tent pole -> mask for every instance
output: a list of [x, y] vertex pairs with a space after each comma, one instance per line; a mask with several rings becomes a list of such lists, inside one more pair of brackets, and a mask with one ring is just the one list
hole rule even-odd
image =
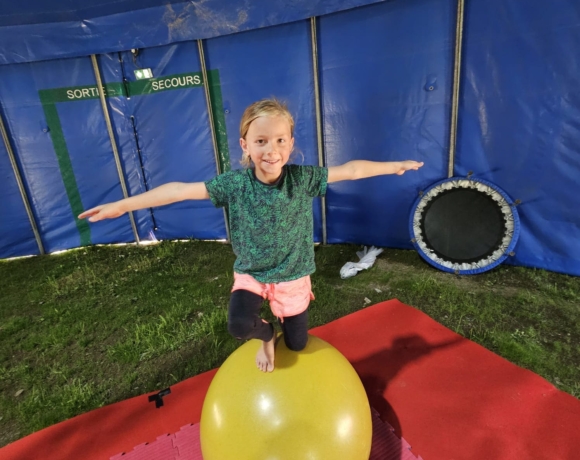
[[32, 210], [22, 179], [11, 145], [9, 141], [8, 134], [4, 123], [2, 114], [0, 112], [0, 130], [13, 170], [27, 214], [36, 240], [41, 255], [45, 255], [45, 251]]
[[448, 176], [449, 178], [453, 177], [454, 173], [457, 134], [457, 127], [459, 107], [460, 78], [461, 74], [462, 43], [463, 39], [464, 11], [464, 0], [458, 0], [457, 9], [456, 32], [454, 70], [453, 91], [449, 147], [449, 153]]
[[[203, 47], [203, 40], [197, 40], [199, 56], [201, 67], [204, 85], [206, 102], [211, 132], [211, 136], [216, 164], [216, 170], [218, 175], [222, 173], [221, 169], [216, 132], [212, 108], [210, 91], [204, 52]], [[227, 236], [227, 240], [231, 241], [228, 215], [225, 208], [223, 208], [223, 212]]]
[[[105, 98], [103, 85], [100, 72], [97, 61], [96, 55], [91, 55], [91, 59], [97, 84], [98, 91], [105, 120], [114, 156], [118, 174], [124, 198], [128, 198], [128, 194], [124, 176], [122, 169], [116, 142]], [[137, 230], [133, 212], [128, 213], [136, 244], [141, 244]]]
[[[313, 74], [315, 102], [316, 124], [317, 137], [318, 157], [318, 162], [321, 167], [325, 166], [324, 160], [323, 130], [322, 125], [321, 106], [319, 84], [318, 51], [317, 46], [317, 38], [316, 17], [310, 17], [311, 31], [311, 46], [312, 52]], [[323, 244], [327, 244], [326, 206], [326, 200], [324, 196], [321, 197], [322, 228]]]

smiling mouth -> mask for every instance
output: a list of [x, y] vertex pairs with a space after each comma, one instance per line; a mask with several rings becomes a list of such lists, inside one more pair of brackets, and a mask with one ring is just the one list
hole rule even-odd
[[271, 164], [274, 164], [278, 162], [278, 160], [263, 160], [265, 163], [273, 165]]

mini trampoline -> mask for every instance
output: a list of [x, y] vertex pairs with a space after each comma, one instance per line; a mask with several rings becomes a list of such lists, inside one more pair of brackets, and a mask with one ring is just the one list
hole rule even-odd
[[481, 273], [491, 269], [503, 262], [512, 252], [518, 239], [520, 224], [515, 204], [507, 194], [496, 185], [481, 179], [454, 177], [436, 183], [420, 194], [411, 211], [409, 223], [412, 242], [419, 253], [428, 263], [443, 271], [464, 275]]

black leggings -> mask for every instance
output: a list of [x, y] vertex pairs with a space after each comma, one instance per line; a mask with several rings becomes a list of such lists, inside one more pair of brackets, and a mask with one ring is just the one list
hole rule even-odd
[[[260, 311], [262, 307], [263, 301], [262, 297], [250, 291], [240, 289], [232, 292], [229, 305], [228, 314], [228, 330], [230, 334], [239, 339], [245, 340], [253, 338], [265, 341], [271, 340], [275, 332], [272, 323], [264, 322], [260, 316]], [[303, 312], [294, 316], [284, 317], [284, 321], [280, 322], [286, 346], [291, 350], [296, 351], [300, 351], [306, 346], [308, 339], [308, 309]]]

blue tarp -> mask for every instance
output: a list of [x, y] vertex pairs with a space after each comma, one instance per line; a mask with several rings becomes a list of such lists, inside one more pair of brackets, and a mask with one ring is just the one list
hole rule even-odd
[[321, 81], [323, 93], [327, 162], [329, 166], [338, 165], [355, 158], [379, 161], [397, 161], [411, 158], [426, 164], [419, 172], [396, 176], [375, 177], [361, 182], [343, 182], [331, 185], [328, 194], [328, 241], [332, 243], [351, 241], [395, 247], [409, 247], [408, 215], [419, 190], [424, 186], [446, 175], [448, 143], [448, 122], [450, 109], [454, 50], [452, 37], [455, 29], [455, 2], [447, 0], [414, 1], [414, 8], [407, 2], [395, 2], [320, 18]]
[[580, 222], [578, 186], [580, 182], [580, 95], [577, 88], [580, 68], [580, 5], [573, 0], [538, 1], [514, 1], [490, 0], [467, 2], [467, 21], [465, 32], [462, 85], [456, 175], [465, 175], [469, 171], [498, 185], [515, 200], [521, 200], [518, 210], [521, 221], [521, 231], [515, 257], [508, 259], [508, 263], [546, 268], [580, 276]]
[[0, 7], [0, 64], [26, 62], [58, 58], [73, 57], [157, 46], [176, 42], [203, 39], [302, 20], [385, 0], [245, 0], [194, 0], [190, 1], [146, 0], [93, 0], [89, 2], [81, 0], [58, 0], [48, 3], [43, 0], [31, 0], [16, 2], [2, 0]]
[[1, 208], [2, 217], [0, 220], [0, 245], [2, 252], [2, 257], [6, 257], [17, 256], [25, 254], [39, 254], [39, 249], [35, 241], [33, 231], [23, 203], [16, 178], [13, 173], [8, 155], [4, 145], [0, 144], [0, 186]]
[[[457, 0], [326, 1], [280, 1], [107, 2], [82, 3], [71, 0], [50, 5], [37, 1], [6, 5], [0, 12], [0, 107], [45, 249], [49, 252], [86, 244], [135, 241], [128, 216], [92, 225], [75, 219], [78, 210], [123, 197], [89, 54], [96, 54], [107, 95], [107, 102], [128, 194], [136, 194], [168, 181], [202, 181], [227, 168], [241, 168], [238, 127], [243, 108], [257, 99], [274, 96], [287, 100], [296, 120], [296, 163], [318, 164], [312, 55], [309, 16], [316, 15], [325, 164], [332, 166], [357, 158], [391, 161], [410, 158], [426, 162], [419, 172], [330, 185], [325, 206], [328, 243], [350, 242], [411, 249], [407, 224], [412, 204], [419, 193], [448, 175]], [[575, 189], [580, 177], [580, 99], [576, 88], [580, 43], [580, 10], [574, 0], [470, 0], [466, 1], [455, 176], [473, 175], [496, 184], [520, 202], [521, 234], [510, 263], [580, 275], [580, 217]], [[182, 203], [135, 213], [139, 238], [227, 238], [224, 213], [207, 202]], [[0, 257], [39, 253], [4, 145], [0, 145]], [[210, 89], [212, 114], [217, 134], [218, 160], [214, 151], [204, 85]], [[316, 241], [323, 240], [322, 201], [314, 202]], [[203, 82], [197, 40], [202, 37], [209, 82]], [[147, 86], [136, 79], [135, 70], [150, 68], [154, 77]]]

